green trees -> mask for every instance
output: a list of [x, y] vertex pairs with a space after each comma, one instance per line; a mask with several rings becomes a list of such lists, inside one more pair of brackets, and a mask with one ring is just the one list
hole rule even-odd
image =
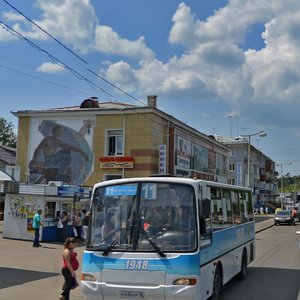
[[16, 149], [17, 137], [14, 131], [13, 132], [14, 127], [12, 123], [3, 118], [0, 117], [0, 143], [5, 146], [8, 146]]

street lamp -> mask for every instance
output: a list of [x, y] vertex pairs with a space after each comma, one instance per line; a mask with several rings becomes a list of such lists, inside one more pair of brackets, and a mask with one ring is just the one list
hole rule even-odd
[[285, 192], [283, 188], [283, 165], [288, 164], [286, 165], [290, 165], [294, 162], [292, 161], [288, 161], [286, 162], [278, 163], [275, 165], [280, 166], [281, 182], [281, 189], [283, 192], [283, 200], [281, 204], [282, 207], [280, 208], [283, 208], [283, 203], [285, 200]]
[[268, 134], [263, 130], [256, 133], [245, 135], [243, 135], [241, 136], [248, 139], [248, 151], [247, 156], [248, 156], [247, 173], [247, 187], [250, 187], [250, 165], [251, 147], [251, 137], [254, 136], [264, 137]]

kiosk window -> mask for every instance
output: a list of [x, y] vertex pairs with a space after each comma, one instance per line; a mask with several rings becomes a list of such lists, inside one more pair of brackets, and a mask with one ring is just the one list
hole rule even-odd
[[45, 218], [55, 218], [55, 212], [56, 206], [56, 202], [46, 202], [45, 207]]

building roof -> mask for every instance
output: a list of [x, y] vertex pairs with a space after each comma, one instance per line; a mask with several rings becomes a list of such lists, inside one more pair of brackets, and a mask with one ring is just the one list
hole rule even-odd
[[[145, 112], [153, 112], [162, 116], [172, 124], [172, 123], [186, 128], [195, 134], [224, 150], [227, 152], [229, 149], [226, 145], [216, 140], [192, 127], [172, 116], [161, 110], [157, 109], [156, 105], [151, 105], [148, 99], [148, 105], [143, 106], [133, 105], [128, 104], [119, 102], [104, 102], [93, 100], [98, 98], [92, 97], [89, 99], [87, 99], [82, 102], [81, 105], [75, 106], [57, 108], [41, 110], [27, 110], [12, 112], [13, 115], [17, 117], [26, 116], [37, 116], [53, 114], [53, 115], [63, 113], [78, 113], [82, 114], [84, 113], [88, 114], [92, 113], [98, 115], [96, 114], [111, 113], [123, 113], [130, 112], [134, 111], [134, 113]], [[87, 101], [93, 102], [94, 107], [87, 107], [82, 108], [82, 104]]]
[[[226, 145], [230, 148], [235, 147], [240, 145], [241, 146], [248, 147], [249, 143], [249, 141], [246, 137], [238, 138], [227, 137], [215, 134], [214, 137], [217, 141]], [[274, 162], [272, 159], [258, 149], [256, 148], [250, 143], [251, 149], [253, 151], [260, 154], [261, 155], [267, 160]]]
[[11, 147], [0, 145], [0, 162], [1, 160], [4, 164], [11, 165], [15, 165], [16, 157], [16, 149]]

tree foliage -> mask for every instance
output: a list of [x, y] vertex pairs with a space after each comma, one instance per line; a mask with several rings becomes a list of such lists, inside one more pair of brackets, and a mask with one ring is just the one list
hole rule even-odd
[[12, 123], [3, 118], [0, 118], [0, 143], [5, 146], [8, 146], [16, 149], [17, 137], [14, 131], [13, 132], [14, 127]]

